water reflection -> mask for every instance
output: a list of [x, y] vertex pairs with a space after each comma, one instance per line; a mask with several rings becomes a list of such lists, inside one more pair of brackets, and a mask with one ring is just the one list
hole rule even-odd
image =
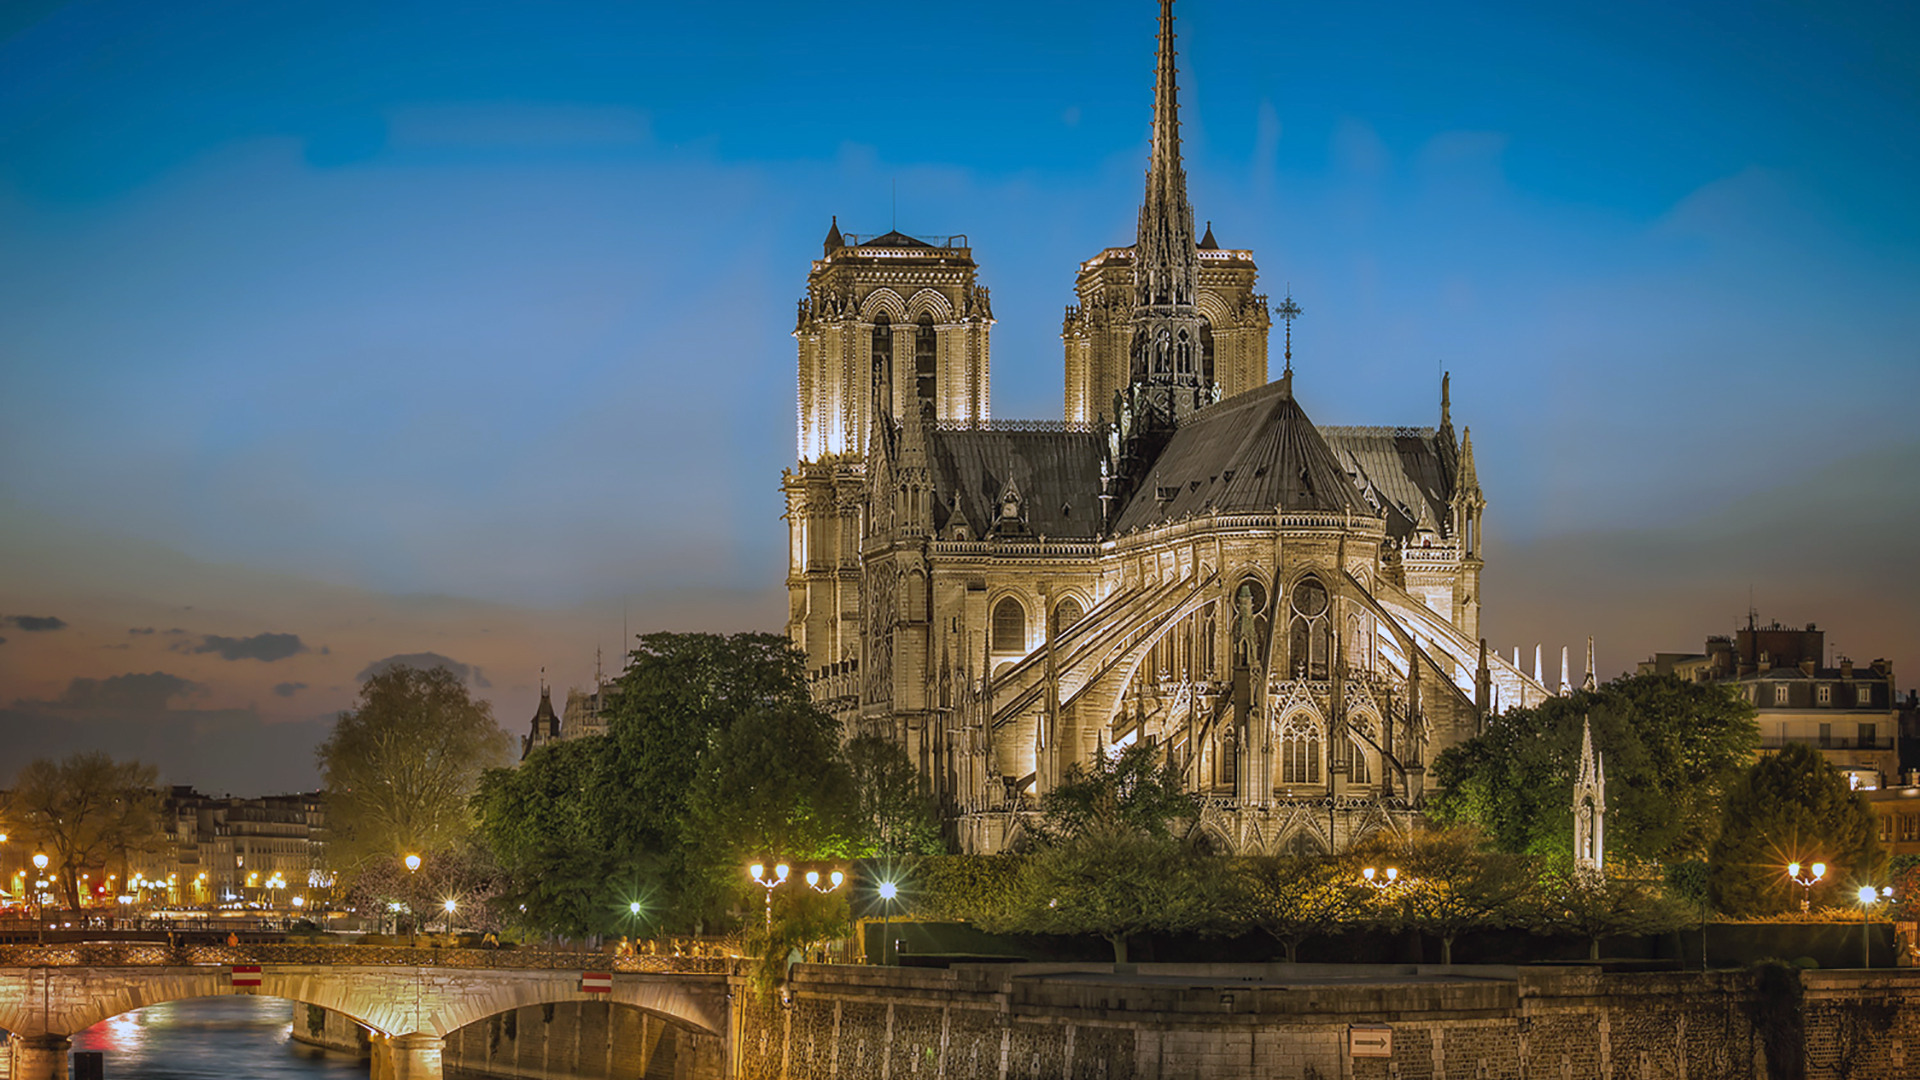
[[290, 1040], [295, 1004], [283, 999], [254, 996], [228, 996], [184, 1000], [142, 1008], [104, 1021], [73, 1037], [73, 1049], [104, 1052], [104, 1074], [116, 1080], [201, 1080], [205, 1078], [264, 1080], [309, 1080], [316, 1077], [366, 1077], [367, 1065], [348, 1056], [321, 1051]]

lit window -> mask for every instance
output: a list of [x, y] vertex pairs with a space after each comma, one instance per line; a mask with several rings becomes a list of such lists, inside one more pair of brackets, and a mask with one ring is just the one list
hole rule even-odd
[[1857, 701], [1858, 706], [1863, 707], [1870, 707], [1872, 704], [1872, 686], [1863, 684], [1856, 687]]
[[1816, 695], [1818, 704], [1824, 706], [1832, 704], [1832, 688], [1831, 684], [1820, 684], [1817, 688]]
[[1788, 684], [1784, 683], [1775, 684], [1774, 691], [1774, 705], [1779, 706], [1784, 706], [1789, 704], [1789, 698], [1790, 688]]

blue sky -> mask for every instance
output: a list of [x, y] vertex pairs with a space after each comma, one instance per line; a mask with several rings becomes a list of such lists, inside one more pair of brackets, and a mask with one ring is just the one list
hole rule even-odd
[[[71, 680], [164, 672], [197, 688], [160, 700], [153, 724], [207, 713], [298, 730], [348, 703], [355, 673], [381, 657], [435, 651], [484, 670], [503, 721], [520, 726], [540, 676], [580, 683], [622, 627], [777, 628], [784, 610], [777, 473], [793, 456], [793, 306], [830, 214], [854, 232], [968, 233], [994, 297], [994, 413], [1057, 418], [1061, 395], [1059, 319], [1076, 261], [1130, 238], [1149, 123], [1154, 4], [796, 5], [208, 3], [17, 3], [0, 12], [0, 556], [0, 613], [62, 618], [61, 631], [0, 630], [1, 724], [88, 723]], [[1439, 370], [1453, 371], [1456, 418], [1472, 425], [1489, 506], [1488, 628], [1496, 646], [1600, 638], [1604, 669], [1727, 630], [1752, 600], [1766, 618], [1827, 624], [1844, 647], [1914, 672], [1915, 401], [1920, 375], [1920, 16], [1911, 4], [1287, 5], [1181, 0], [1182, 97], [1192, 199], [1225, 245], [1255, 249], [1268, 291], [1298, 298], [1297, 388], [1321, 423], [1432, 423]], [[191, 641], [294, 633], [302, 650], [270, 661], [169, 647], [167, 629]]]

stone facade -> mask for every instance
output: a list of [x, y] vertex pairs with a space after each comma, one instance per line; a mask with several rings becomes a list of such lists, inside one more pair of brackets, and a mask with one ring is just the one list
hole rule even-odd
[[[1734, 971], [1707, 973], [1605, 974], [1596, 968], [1332, 968], [1315, 965], [1141, 966], [1126, 975], [1099, 968], [1017, 965], [943, 971], [802, 966], [781, 1001], [742, 1005], [739, 1073], [742, 1079], [910, 1077], [1003, 1080], [1099, 1077], [1111, 1080], [1274, 1080], [1520, 1078], [1747, 1080], [1776, 1077], [1899, 1077], [1920, 1065], [1920, 975], [1912, 971]], [[1391, 1028], [1391, 1057], [1350, 1057], [1348, 1031], [1356, 1024]]]
[[1434, 754], [1474, 734], [1491, 707], [1537, 704], [1549, 691], [1479, 641], [1482, 497], [1469, 432], [1455, 433], [1444, 379], [1436, 427], [1316, 428], [1292, 393], [1291, 368], [1267, 383], [1268, 310], [1252, 253], [1196, 238], [1180, 154], [1171, 6], [1163, 6], [1158, 44], [1153, 146], [1135, 246], [1107, 250], [1082, 265], [1065, 324], [1064, 419], [1010, 424], [988, 417], [987, 337], [993, 320], [971, 251], [959, 238], [930, 242], [893, 234], [864, 242], [832, 228], [798, 311], [798, 463], [784, 475], [790, 555], [788, 636], [807, 655], [814, 697], [853, 733], [878, 733], [903, 745], [948, 810], [959, 845], [976, 853], [1017, 846], [1038, 797], [1093, 755], [1139, 741], [1156, 745], [1208, 804], [1197, 826], [1223, 851], [1340, 848], [1379, 829], [1407, 829], [1424, 801], [1424, 770]]

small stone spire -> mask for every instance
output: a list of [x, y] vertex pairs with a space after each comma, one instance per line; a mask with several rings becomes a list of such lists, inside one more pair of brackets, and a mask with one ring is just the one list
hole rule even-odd
[[842, 235], [837, 226], [837, 215], [833, 215], [831, 226], [823, 244], [825, 254], [829, 256], [839, 249], [845, 246]]
[[1574, 788], [1573, 806], [1574, 816], [1574, 852], [1576, 869], [1581, 873], [1600, 874], [1604, 864], [1604, 827], [1605, 803], [1604, 759], [1595, 753], [1592, 743], [1590, 717], [1583, 718], [1583, 736], [1579, 771]]
[[1597, 682], [1594, 643], [1594, 637], [1589, 635], [1587, 643], [1586, 670], [1582, 686], [1583, 690], [1590, 693], [1597, 692]]
[[1569, 648], [1563, 644], [1561, 656], [1561, 668], [1559, 688], [1559, 695], [1563, 697], [1568, 696], [1571, 692], [1569, 657]]
[[1533, 677], [1535, 682], [1545, 688], [1542, 663], [1542, 646], [1537, 643], [1533, 660]]

